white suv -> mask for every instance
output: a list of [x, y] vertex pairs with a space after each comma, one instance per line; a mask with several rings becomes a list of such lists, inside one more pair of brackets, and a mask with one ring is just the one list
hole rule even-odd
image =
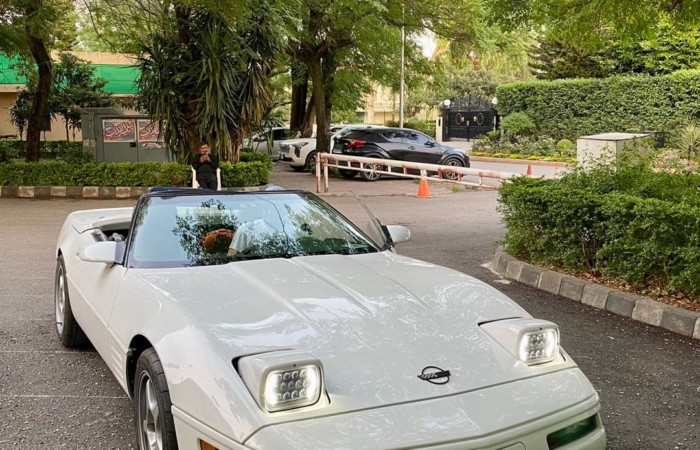
[[[311, 172], [315, 171], [315, 160], [317, 139], [313, 136], [312, 138], [292, 139], [284, 141], [280, 144], [280, 160], [290, 162], [291, 168], [297, 171], [305, 170]], [[342, 125], [335, 125], [330, 127], [331, 137], [329, 151], [333, 148], [335, 139], [339, 135], [352, 129], [361, 128], [377, 128], [382, 126], [366, 124], [344, 124]]]

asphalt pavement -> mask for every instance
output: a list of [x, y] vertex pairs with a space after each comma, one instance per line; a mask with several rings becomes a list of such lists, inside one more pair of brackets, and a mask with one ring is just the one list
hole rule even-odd
[[[413, 239], [398, 248], [402, 254], [441, 264], [474, 276], [504, 292], [536, 316], [560, 324], [563, 345], [583, 369], [601, 396], [603, 421], [607, 429], [610, 449], [700, 449], [700, 342], [501, 279], [483, 266], [491, 257], [503, 232], [496, 209], [497, 192], [433, 188], [434, 197], [426, 200], [413, 197], [418, 184], [405, 180], [387, 180], [374, 183], [333, 179], [335, 191], [323, 197], [354, 220], [364, 220], [360, 207], [348, 191], [360, 191], [369, 207], [385, 222], [409, 225]], [[135, 447], [132, 405], [95, 351], [65, 351], [56, 340], [53, 319], [54, 246], [65, 215], [74, 210], [133, 205], [133, 201], [0, 199], [0, 396], [0, 449], [123, 449]], [[284, 187], [313, 189], [315, 182], [313, 176], [277, 172], [273, 180]]]

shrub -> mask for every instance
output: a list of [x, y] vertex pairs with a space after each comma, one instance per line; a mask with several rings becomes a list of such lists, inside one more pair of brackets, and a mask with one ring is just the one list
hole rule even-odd
[[[34, 163], [0, 163], [0, 185], [7, 186], [189, 186], [192, 180], [191, 169], [189, 165], [174, 163], [166, 163], [162, 164], [154, 162], [132, 163], [128, 162], [118, 163], [92, 163], [74, 164], [64, 161], [59, 160]], [[269, 162], [252, 161], [239, 163], [234, 166], [229, 163], [221, 163], [223, 186], [253, 186], [268, 183], [270, 168]]]
[[536, 127], [533, 121], [527, 114], [520, 112], [516, 112], [504, 117], [501, 121], [500, 125], [506, 135], [513, 140], [520, 136], [530, 136], [536, 131]]
[[528, 81], [502, 85], [497, 88], [498, 110], [501, 115], [506, 116], [521, 112], [537, 118], [538, 131], [555, 139], [573, 139], [580, 136], [612, 131], [633, 132], [648, 130], [661, 130], [672, 133], [689, 118], [698, 117], [698, 105], [700, 101], [700, 71], [680, 71], [669, 75], [652, 77], [640, 75], [612, 77], [600, 79], [575, 79], [551, 81]]
[[560, 139], [556, 144], [556, 149], [560, 156], [576, 156], [576, 149], [574, 145], [570, 140], [566, 139]]
[[[41, 141], [40, 146], [40, 157], [43, 159], [65, 158], [73, 160], [79, 152], [82, 152], [82, 142], [52, 141]], [[17, 159], [24, 158], [26, 153], [25, 151], [26, 141], [16, 140], [0, 140], [0, 154], [4, 154], [7, 159]]]
[[264, 163], [268, 167], [270, 171], [273, 170], [274, 165], [271, 160], [269, 156], [265, 153], [251, 152], [241, 152], [239, 158], [241, 162], [249, 162], [258, 161]]
[[664, 173], [655, 173], [647, 169], [623, 167], [617, 170], [599, 168], [589, 173], [577, 171], [558, 180], [547, 180], [522, 177], [504, 185], [500, 190], [499, 205], [506, 226], [505, 247], [510, 252], [537, 262], [590, 271], [618, 278], [643, 289], [662, 290], [700, 296], [700, 201], [697, 194], [700, 183], [700, 176], [694, 175], [681, 176]]

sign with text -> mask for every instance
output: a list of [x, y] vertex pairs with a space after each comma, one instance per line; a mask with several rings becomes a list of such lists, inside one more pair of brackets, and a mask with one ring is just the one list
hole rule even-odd
[[159, 142], [162, 140], [161, 137], [160, 130], [158, 122], [153, 122], [147, 119], [138, 119], [138, 140], [141, 142]]
[[135, 121], [132, 119], [103, 119], [104, 142], [134, 142], [136, 139], [136, 132]]

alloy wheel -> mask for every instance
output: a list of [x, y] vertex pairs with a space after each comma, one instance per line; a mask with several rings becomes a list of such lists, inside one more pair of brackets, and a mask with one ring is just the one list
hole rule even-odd
[[160, 411], [155, 386], [148, 374], [143, 371], [139, 385], [139, 417], [137, 417], [140, 435], [141, 448], [145, 450], [163, 450], [163, 434], [161, 428]]
[[56, 325], [59, 335], [63, 334], [64, 323], [65, 319], [66, 294], [65, 273], [62, 265], [59, 264], [57, 270], [55, 285], [55, 305]]

